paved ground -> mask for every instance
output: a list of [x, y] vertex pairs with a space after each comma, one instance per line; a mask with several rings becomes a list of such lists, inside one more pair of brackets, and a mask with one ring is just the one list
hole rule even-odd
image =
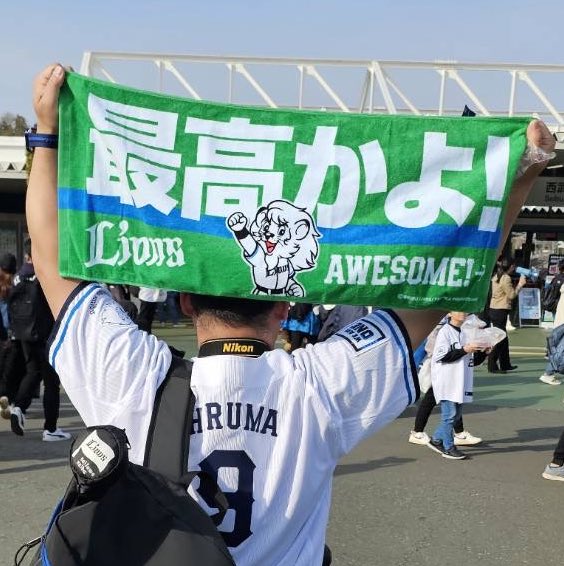
[[[540, 475], [551, 455], [564, 424], [564, 386], [551, 387], [537, 381], [544, 365], [543, 350], [545, 333], [538, 329], [521, 329], [510, 334], [513, 361], [520, 368], [511, 374], [490, 376], [481, 369], [477, 371], [476, 403], [465, 407], [466, 427], [488, 440], [482, 446], [466, 450], [472, 457], [465, 462], [447, 461], [424, 447], [411, 445], [406, 442], [415, 411], [410, 409], [389, 427], [360, 446], [341, 462], [335, 473], [333, 501], [328, 537], [336, 565], [432, 566], [441, 565], [521, 565], [544, 566], [561, 564], [564, 553], [562, 530], [562, 504], [564, 500], [564, 483], [544, 481]], [[68, 479], [67, 459], [68, 443], [47, 444], [40, 441], [41, 406], [33, 403], [25, 437], [21, 439], [12, 434], [6, 421], [0, 421], [0, 566], [11, 565], [13, 553], [20, 543], [40, 533]], [[190, 329], [156, 329], [175, 346], [194, 350]], [[65, 402], [62, 409], [61, 425], [73, 432], [82, 425], [70, 403]], [[437, 418], [433, 416], [429, 429], [435, 426]]]

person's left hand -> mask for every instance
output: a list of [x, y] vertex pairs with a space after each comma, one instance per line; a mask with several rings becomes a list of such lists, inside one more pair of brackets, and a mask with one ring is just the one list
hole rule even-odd
[[43, 133], [54, 134], [58, 133], [58, 100], [60, 88], [64, 82], [65, 74], [65, 69], [59, 64], [53, 64], [44, 69], [35, 79], [33, 87], [33, 102], [34, 108], [37, 118], [37, 133]]

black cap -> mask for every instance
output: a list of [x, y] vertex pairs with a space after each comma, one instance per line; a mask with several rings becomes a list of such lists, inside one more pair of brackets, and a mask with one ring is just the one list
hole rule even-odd
[[0, 258], [0, 267], [3, 271], [12, 275], [16, 273], [16, 259], [14, 255], [10, 253], [4, 253]]

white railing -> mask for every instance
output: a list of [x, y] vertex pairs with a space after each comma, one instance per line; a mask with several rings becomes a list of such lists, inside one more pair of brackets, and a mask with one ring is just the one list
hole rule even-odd
[[25, 177], [26, 152], [25, 151], [25, 141], [23, 136], [0, 136], [0, 176], [5, 177]]
[[486, 116], [506, 116], [527, 115], [541, 118], [556, 132], [564, 132], [564, 65], [541, 65], [480, 63], [356, 60], [295, 59], [255, 57], [189, 55], [147, 53], [87, 52], [83, 55], [80, 73], [142, 88], [208, 100], [275, 107], [310, 108], [354, 112], [429, 115], [459, 115], [465, 103], [478, 114]]

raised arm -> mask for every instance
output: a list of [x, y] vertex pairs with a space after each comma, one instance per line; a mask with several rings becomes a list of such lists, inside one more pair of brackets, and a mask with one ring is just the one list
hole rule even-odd
[[[78, 281], [61, 278], [58, 269], [58, 223], [57, 200], [57, 150], [48, 148], [35, 148], [26, 199], [26, 212], [28, 229], [32, 242], [32, 255], [35, 270], [52, 312], [57, 317], [65, 301], [74, 288], [78, 285]], [[58, 134], [58, 99], [60, 88], [64, 81], [65, 71], [61, 65], [50, 65], [36, 77], [33, 88], [33, 103], [37, 118], [37, 133]]]
[[[498, 251], [501, 251], [516, 219], [529, 194], [536, 179], [546, 166], [548, 160], [543, 160], [529, 165], [522, 175], [518, 176], [514, 182], [508, 204]], [[412, 346], [415, 350], [431, 331], [445, 313], [437, 310], [420, 311], [414, 310], [398, 310], [397, 313], [405, 325], [411, 339]], [[537, 119], [529, 124], [527, 131], [527, 140], [529, 148], [539, 148], [548, 155], [554, 150], [555, 140], [545, 124]]]

